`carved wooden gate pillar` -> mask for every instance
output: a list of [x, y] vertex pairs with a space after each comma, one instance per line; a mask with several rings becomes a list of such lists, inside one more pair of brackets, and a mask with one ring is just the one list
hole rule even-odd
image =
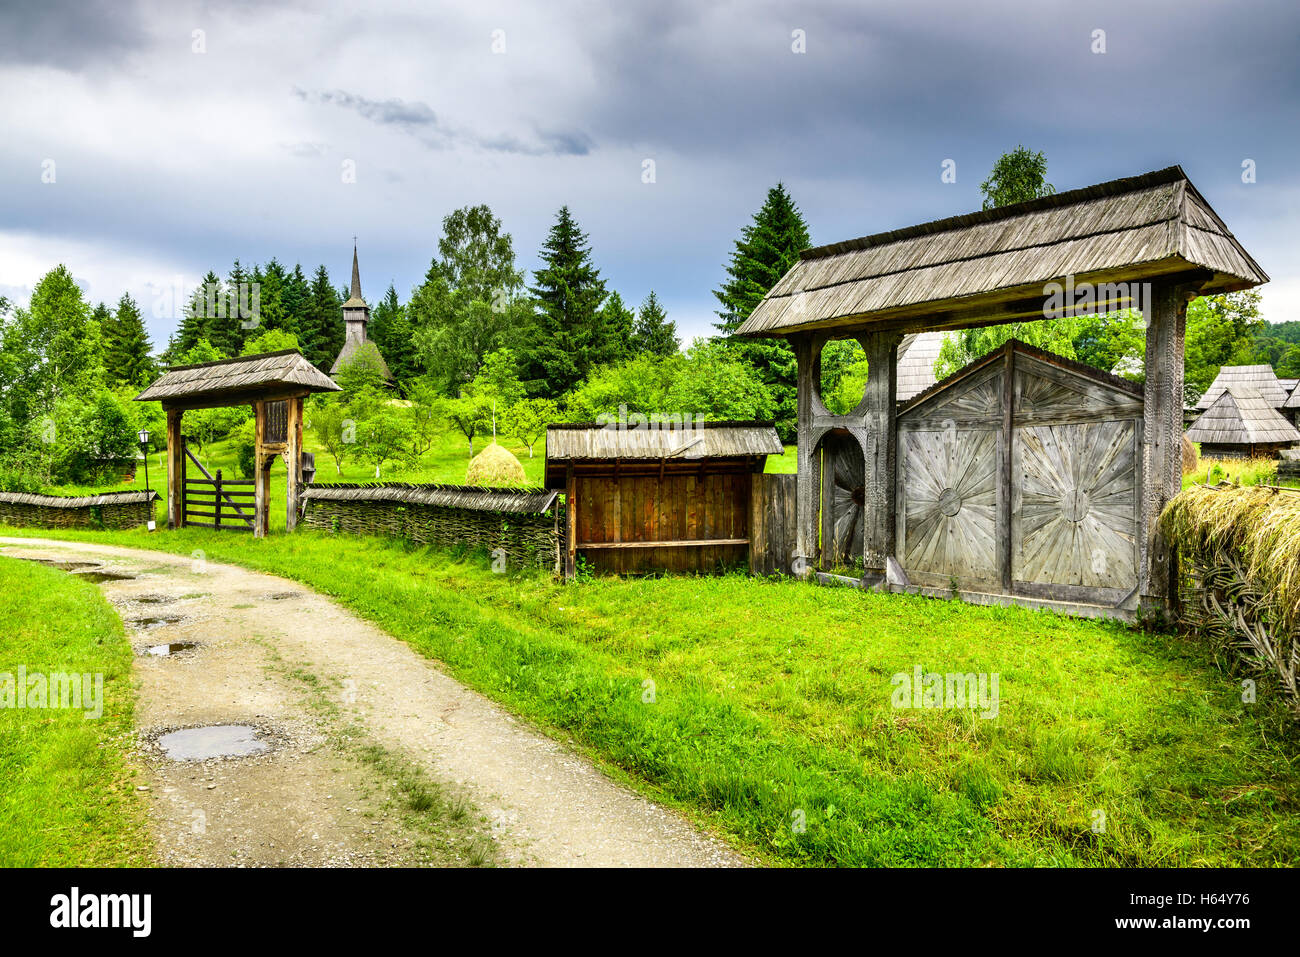
[[863, 426], [868, 436], [864, 491], [864, 566], [867, 576], [884, 575], [888, 558], [894, 555], [895, 547], [896, 458], [897, 354], [902, 335], [893, 331], [873, 331], [859, 337], [868, 360], [868, 378], [863, 401], [856, 412], [863, 417]]

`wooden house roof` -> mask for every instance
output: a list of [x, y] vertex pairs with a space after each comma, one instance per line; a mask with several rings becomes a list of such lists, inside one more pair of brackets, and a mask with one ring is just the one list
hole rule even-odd
[[558, 492], [537, 488], [504, 488], [434, 484], [374, 483], [369, 484], [309, 484], [303, 492], [307, 500], [326, 501], [376, 502], [433, 505], [482, 511], [533, 514], [542, 514], [553, 508]]
[[1300, 431], [1283, 417], [1259, 391], [1246, 384], [1229, 384], [1185, 433], [1190, 441], [1218, 445], [1246, 445], [1300, 442]]
[[143, 503], [156, 500], [160, 497], [154, 489], [100, 493], [84, 496], [57, 496], [34, 493], [12, 492], [0, 492], [0, 502], [12, 504], [20, 504], [49, 507], [76, 508], [96, 506]]
[[164, 405], [183, 408], [220, 404], [239, 404], [264, 396], [279, 393], [340, 391], [339, 386], [317, 369], [296, 350], [290, 350], [222, 360], [170, 369], [137, 396], [135, 401], [161, 401]]
[[[820, 328], [844, 333], [884, 324], [910, 332], [985, 324], [1042, 314], [1047, 283], [1143, 281], [1181, 273], [1198, 273], [1204, 278], [1203, 293], [1239, 290], [1265, 283], [1269, 277], [1241, 246], [1177, 165], [1160, 171], [807, 250], [737, 330], [742, 335], [779, 336]], [[1106, 301], [1122, 308], [1132, 300], [1117, 294]]]
[[1255, 390], [1274, 408], [1282, 408], [1287, 400], [1287, 392], [1279, 381], [1270, 365], [1239, 365], [1221, 367], [1215, 378], [1197, 403], [1196, 408], [1203, 411], [1209, 408], [1229, 386], [1236, 385], [1244, 386]]
[[547, 426], [546, 454], [547, 462], [589, 460], [654, 460], [679, 457], [688, 459], [740, 457], [783, 453], [784, 449], [772, 423], [755, 421], [741, 422], [718, 421], [683, 425], [669, 423], [626, 426], [616, 422], [608, 424], [590, 423], [554, 424]]
[[897, 376], [896, 399], [900, 402], [905, 401], [934, 385], [938, 379], [933, 370], [945, 337], [943, 332], [925, 332], [905, 337], [899, 347], [899, 357], [897, 361]]

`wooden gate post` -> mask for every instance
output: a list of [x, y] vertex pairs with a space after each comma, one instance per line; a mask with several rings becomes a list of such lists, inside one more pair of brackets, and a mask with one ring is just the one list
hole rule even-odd
[[1167, 617], [1173, 613], [1175, 563], [1168, 544], [1158, 529], [1158, 519], [1166, 504], [1181, 490], [1181, 451], [1184, 368], [1184, 342], [1187, 304], [1196, 296], [1201, 283], [1164, 283], [1152, 283], [1146, 305], [1145, 377], [1140, 520], [1140, 559], [1139, 582], [1140, 605], [1144, 612]]
[[255, 537], [265, 537], [269, 527], [269, 483], [270, 463], [264, 450], [266, 433], [266, 419], [267, 405], [265, 401], [258, 400], [253, 403], [255, 422], [255, 439], [254, 470], [255, 488], [253, 532]]
[[864, 524], [864, 565], [867, 575], [884, 576], [888, 559], [895, 553], [896, 446], [897, 351], [903, 334], [893, 331], [873, 331], [862, 335], [861, 341], [867, 356], [868, 378], [863, 402], [860, 407], [869, 439], [866, 457], [863, 518]]
[[816, 553], [819, 495], [819, 481], [816, 457], [816, 438], [813, 433], [814, 393], [819, 377], [820, 355], [819, 344], [814, 335], [803, 335], [792, 339], [797, 361], [797, 451], [795, 556], [792, 565], [799, 566], [783, 570], [799, 575], [811, 568]]
[[169, 529], [179, 528], [183, 520], [183, 470], [184, 452], [182, 430], [183, 410], [170, 408], [166, 410], [167, 420], [168, 467], [167, 472], [167, 512]]
[[299, 397], [287, 399], [287, 497], [286, 530], [291, 533], [296, 527], [299, 512], [302, 478], [303, 397]]

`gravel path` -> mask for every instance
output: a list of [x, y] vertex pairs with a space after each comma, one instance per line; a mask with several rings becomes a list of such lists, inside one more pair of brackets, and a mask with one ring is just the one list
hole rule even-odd
[[[549, 866], [742, 866], [745, 861], [725, 843], [701, 833], [682, 817], [612, 781], [596, 767], [443, 673], [436, 664], [340, 606], [294, 582], [234, 567], [163, 553], [76, 542], [0, 538], [5, 556], [96, 563], [100, 570], [132, 577], [100, 584], [123, 618], [136, 649], [140, 756], [161, 863], [189, 865], [356, 865], [465, 862], [466, 841], [476, 830], [501, 863]], [[378, 770], [352, 758], [338, 737], [349, 728], [415, 767], [471, 809], [462, 842], [423, 839], [394, 807], [392, 784]], [[249, 757], [183, 762], [168, 760], [155, 740], [171, 730], [218, 724], [252, 725], [269, 750]], [[164, 658], [147, 654], [148, 647], [185, 641], [195, 646]]]

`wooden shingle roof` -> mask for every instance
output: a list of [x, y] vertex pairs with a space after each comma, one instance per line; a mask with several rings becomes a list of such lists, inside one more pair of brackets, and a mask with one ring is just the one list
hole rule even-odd
[[1229, 386], [1238, 385], [1254, 389], [1274, 408], [1282, 408], [1287, 400], [1287, 393], [1270, 365], [1240, 365], [1221, 367], [1216, 377], [1197, 403], [1197, 410], [1207, 410]]
[[433, 484], [377, 483], [369, 484], [331, 483], [307, 485], [303, 494], [307, 500], [327, 501], [381, 502], [430, 505], [486, 511], [525, 514], [541, 514], [550, 510], [558, 497], [558, 492], [537, 488], [503, 488]]
[[137, 396], [135, 401], [160, 401], [166, 406], [184, 407], [229, 399], [231, 404], [241, 404], [260, 394], [295, 391], [315, 392], [342, 391], [331, 379], [317, 369], [296, 350], [291, 350], [241, 357], [170, 369]]
[[777, 336], [814, 329], [853, 330], [887, 322], [908, 332], [961, 327], [1041, 312], [1047, 283], [1140, 281], [1202, 269], [1207, 277], [1202, 293], [1239, 290], [1265, 283], [1269, 277], [1241, 246], [1180, 169], [1176, 166], [1157, 172], [807, 250], [737, 330], [742, 335]]
[[1300, 431], [1283, 417], [1256, 389], [1244, 384], [1230, 384], [1185, 433], [1190, 441], [1220, 445], [1246, 445], [1300, 442]]
[[547, 462], [591, 460], [654, 460], [679, 457], [689, 459], [782, 454], [784, 450], [772, 422], [729, 422], [719, 421], [672, 427], [668, 424], [623, 426], [616, 422], [608, 424], [590, 423], [554, 424], [547, 426], [546, 451]]

